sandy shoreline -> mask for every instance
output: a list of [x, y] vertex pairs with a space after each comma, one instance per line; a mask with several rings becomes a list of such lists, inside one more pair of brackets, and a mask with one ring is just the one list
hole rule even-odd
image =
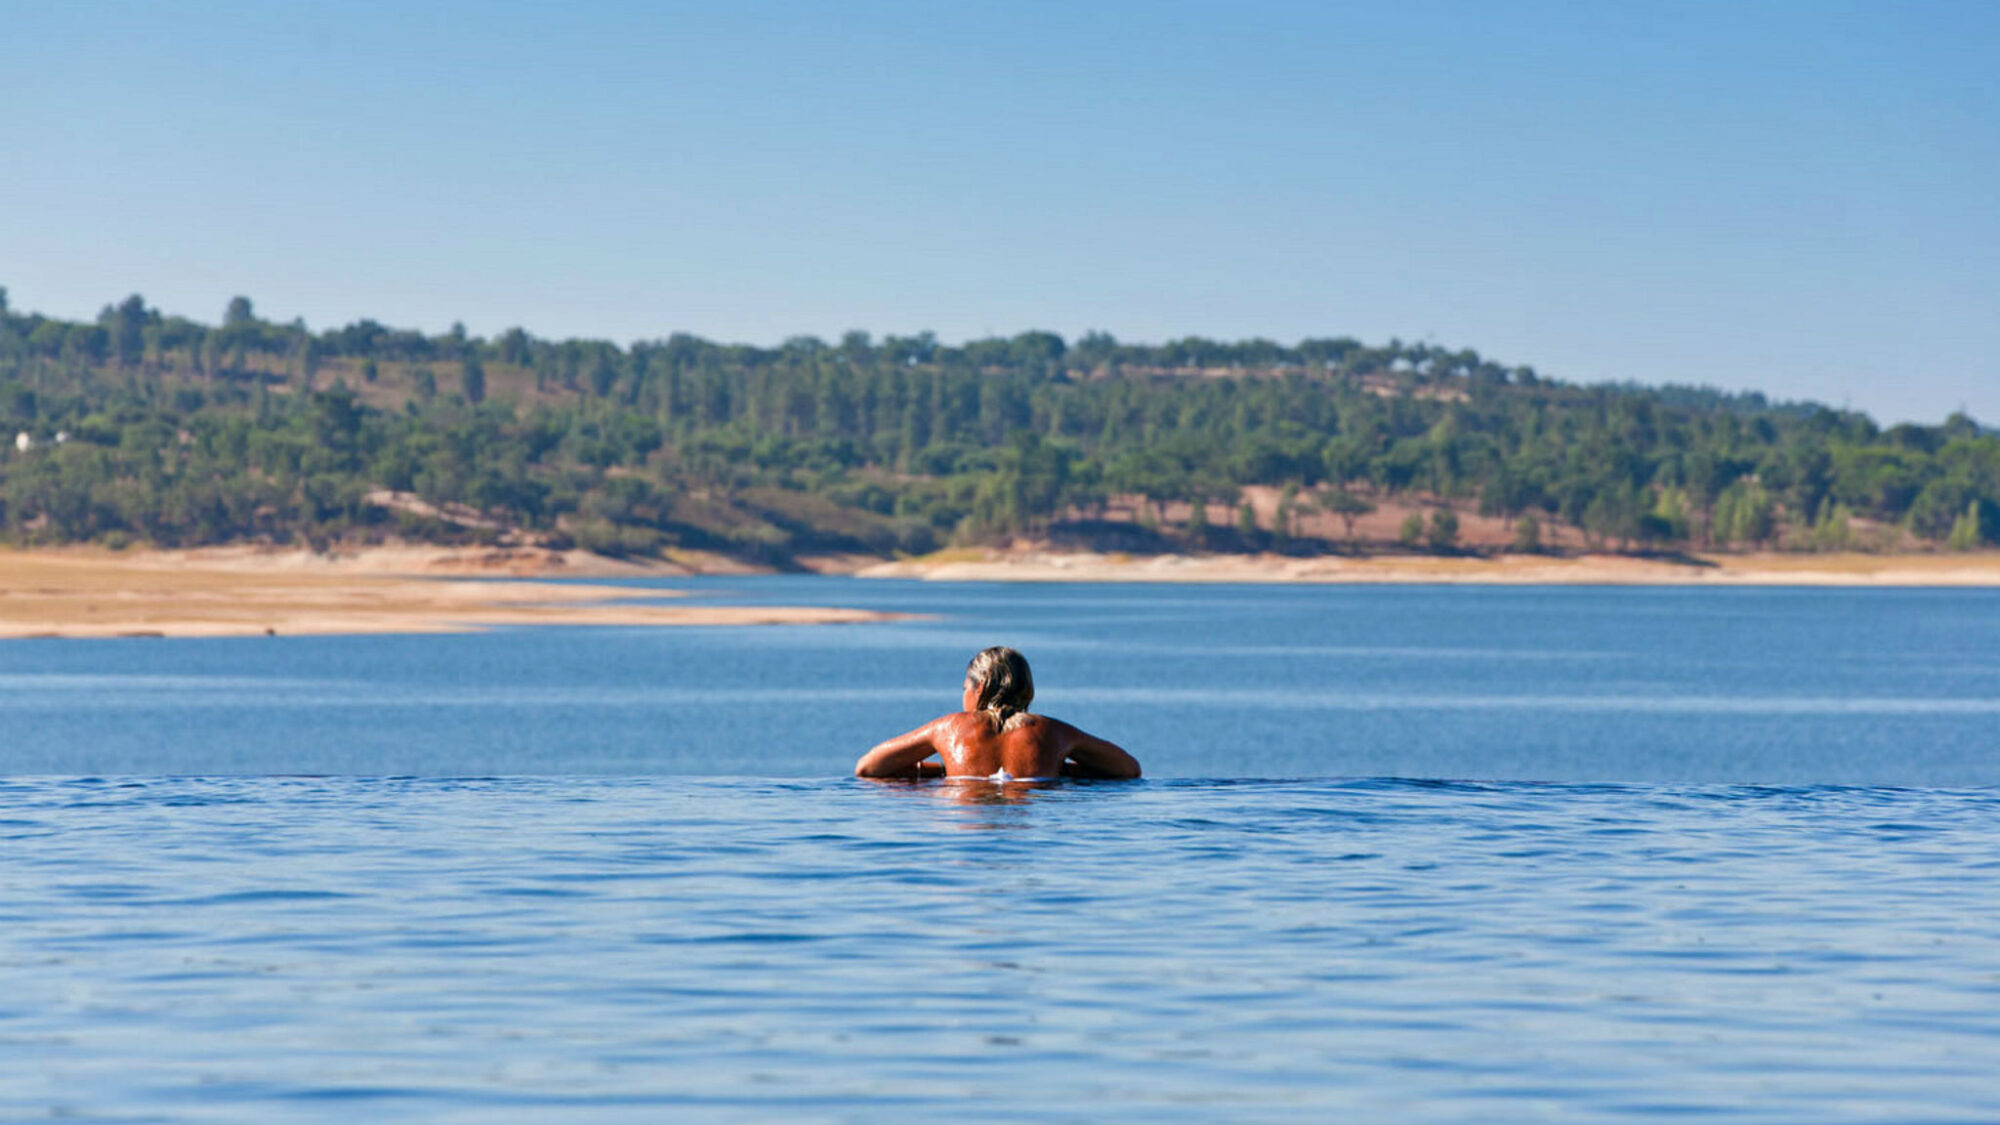
[[1574, 585], [1728, 585], [2000, 587], [2000, 552], [1912, 555], [1874, 555], [1861, 553], [1704, 555], [1675, 560], [1592, 554], [1579, 556], [1501, 555], [1496, 557], [1387, 555], [1369, 557], [1199, 556], [1131, 556], [1077, 551], [944, 551], [934, 556], [867, 566], [854, 572], [862, 577], [965, 581]]
[[[0, 552], [0, 638], [154, 636], [186, 637], [470, 632], [497, 626], [538, 625], [653, 626], [852, 623], [892, 619], [895, 615], [843, 608], [638, 605], [630, 588], [572, 583], [474, 580], [470, 578], [685, 574], [686, 569], [644, 568], [590, 557], [562, 560], [408, 547], [333, 556], [239, 548], [198, 551], [110, 551], [83, 548]], [[649, 590], [635, 596], [655, 599], [674, 596], [671, 591]]]
[[[853, 623], [894, 619], [897, 615], [845, 608], [640, 605], [630, 588], [588, 583], [490, 579], [674, 576], [752, 571], [727, 559], [693, 556], [642, 565], [573, 552], [441, 548], [409, 545], [330, 554], [248, 547], [176, 551], [80, 549], [0, 550], [0, 638], [56, 637], [321, 635], [371, 633], [452, 633], [515, 625], [649, 626]], [[1460, 557], [1388, 555], [1370, 557], [1144, 556], [1018, 549], [950, 551], [911, 560], [828, 559], [822, 569], [864, 577], [944, 581], [1412, 584], [2000, 587], [2000, 552], [1913, 555], [1823, 554], [1750, 554], [1651, 559], [1607, 555]], [[672, 591], [648, 590], [648, 600], [674, 597]]]

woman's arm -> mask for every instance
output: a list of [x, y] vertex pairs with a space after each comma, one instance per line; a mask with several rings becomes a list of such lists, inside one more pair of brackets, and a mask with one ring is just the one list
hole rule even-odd
[[855, 776], [863, 778], [913, 778], [941, 776], [945, 770], [942, 764], [923, 761], [938, 751], [933, 736], [935, 721], [908, 733], [882, 742], [861, 757], [855, 766]]
[[1062, 770], [1064, 776], [1125, 780], [1136, 779], [1141, 776], [1141, 768], [1137, 759], [1115, 744], [1088, 734], [1074, 727], [1069, 727], [1070, 740]]

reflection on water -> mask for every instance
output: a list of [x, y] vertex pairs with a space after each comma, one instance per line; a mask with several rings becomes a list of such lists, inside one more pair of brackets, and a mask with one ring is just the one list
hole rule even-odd
[[898, 779], [869, 780], [861, 783], [908, 800], [927, 804], [940, 810], [955, 813], [947, 822], [953, 827], [977, 831], [1033, 828], [1033, 821], [1018, 813], [1037, 798], [1082, 783], [1053, 780], [996, 780], [989, 778], [935, 778], [922, 780]]

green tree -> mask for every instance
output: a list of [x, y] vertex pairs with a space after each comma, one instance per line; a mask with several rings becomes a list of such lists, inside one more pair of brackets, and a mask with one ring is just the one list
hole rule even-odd
[[1968, 551], [1976, 549], [1994, 538], [1995, 525], [2000, 523], [1990, 503], [1976, 499], [1969, 502], [1967, 509], [1955, 522], [1948, 539], [1949, 548], [1956, 551]]
[[1912, 529], [1925, 538], [1939, 540], [1948, 539], [1968, 505], [1972, 501], [1975, 490], [1969, 481], [1955, 476], [1946, 476], [1929, 482], [1921, 488], [1910, 502], [1905, 516]]
[[101, 326], [81, 324], [70, 325], [63, 341], [64, 356], [74, 362], [92, 365], [102, 365], [108, 361], [111, 343], [109, 332]]
[[589, 377], [589, 384], [592, 392], [599, 397], [608, 396], [618, 380], [619, 371], [609, 348], [598, 350], [592, 360]]
[[1343, 521], [1345, 537], [1351, 541], [1354, 535], [1354, 525], [1359, 518], [1375, 511], [1377, 506], [1365, 498], [1344, 488], [1334, 488], [1321, 496], [1317, 502], [1323, 510], [1339, 517]]
[[1775, 512], [1772, 500], [1759, 481], [1743, 479], [1729, 485], [1718, 499], [1715, 510], [1715, 535], [1719, 543], [1744, 543], [1761, 545], [1768, 541], [1775, 530]]
[[1272, 523], [1272, 535], [1274, 543], [1281, 550], [1289, 546], [1292, 536], [1293, 513], [1297, 502], [1298, 488], [1295, 482], [1288, 482], [1282, 490], [1274, 511]]
[[1582, 525], [1587, 534], [1601, 540], [1616, 539], [1627, 547], [1633, 539], [1640, 537], [1643, 531], [1641, 499], [1637, 490], [1624, 480], [1614, 480], [1607, 486], [1597, 490], [1583, 512]]
[[486, 375], [483, 365], [476, 356], [468, 355], [463, 362], [461, 379], [463, 392], [468, 401], [474, 404], [482, 403], [486, 396]]
[[1681, 541], [1687, 539], [1691, 530], [1690, 502], [1686, 490], [1676, 487], [1665, 487], [1660, 489], [1651, 510], [1642, 521], [1641, 536], [1650, 540]]
[[1446, 551], [1456, 547], [1459, 530], [1459, 521], [1455, 512], [1447, 507], [1432, 511], [1426, 534], [1426, 541], [1433, 550]]
[[524, 329], [515, 326], [502, 334], [498, 342], [498, 355], [501, 362], [513, 366], [526, 366], [531, 360], [531, 338]]
[[318, 340], [312, 337], [305, 337], [302, 344], [300, 360], [300, 367], [305, 389], [309, 391], [313, 389], [316, 376], [324, 361], [323, 349]]
[[144, 356], [144, 335], [149, 319], [148, 311], [142, 297], [134, 293], [108, 312], [105, 319], [110, 323], [112, 338], [112, 350], [119, 365], [127, 367], [139, 366]]
[[1406, 547], [1414, 547], [1422, 541], [1426, 527], [1424, 518], [1419, 512], [1411, 511], [1402, 521], [1399, 531], [1399, 542]]
[[1852, 515], [1847, 506], [1827, 497], [1821, 501], [1820, 509], [1811, 531], [1811, 541], [1814, 548], [1821, 551], [1837, 551], [1848, 550], [1853, 546]]
[[1542, 549], [1542, 540], [1541, 525], [1532, 515], [1522, 514], [1515, 523], [1513, 533], [1513, 546], [1516, 551], [1524, 553], [1539, 553]]

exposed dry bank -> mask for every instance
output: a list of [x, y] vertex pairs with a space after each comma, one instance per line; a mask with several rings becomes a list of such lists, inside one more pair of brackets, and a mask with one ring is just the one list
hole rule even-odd
[[1408, 583], [1599, 585], [2000, 586], [2000, 552], [1882, 555], [1854, 553], [1706, 555], [1667, 559], [1593, 554], [1571, 557], [1538, 555], [1460, 556], [1287, 557], [1274, 555], [1146, 556], [1076, 552], [991, 550], [942, 552], [932, 556], [860, 568], [861, 577], [909, 577], [946, 581]]
[[[110, 551], [94, 548], [0, 550], [0, 637], [218, 636], [464, 632], [509, 625], [647, 626], [848, 623], [891, 619], [900, 615], [833, 607], [747, 607], [633, 604], [635, 596], [654, 601], [673, 593], [594, 584], [489, 580], [493, 578], [599, 577], [684, 574], [728, 568], [727, 560], [689, 557], [672, 563], [636, 565], [585, 554], [527, 550], [493, 551], [404, 546], [333, 555], [242, 547], [184, 551]], [[828, 568], [870, 577], [908, 577], [947, 581], [1022, 581], [1879, 586], [2000, 587], [2000, 552], [1913, 555], [1821, 554], [1712, 555], [1673, 560], [1606, 555], [1461, 557], [1401, 556], [1292, 558], [1274, 555], [1148, 556], [1040, 550], [967, 550], [895, 562], [827, 560]]]
[[[195, 552], [111, 552], [93, 549], [0, 551], [0, 637], [223, 636], [382, 633], [450, 633], [513, 625], [585, 625], [640, 626], [844, 623], [889, 619], [892, 615], [844, 608], [632, 605], [633, 589], [600, 585], [472, 580], [463, 576], [590, 575], [648, 572], [609, 561], [529, 552], [459, 552], [422, 548], [389, 549], [342, 557], [238, 548]], [[648, 589], [636, 595], [652, 600], [672, 593]]]

